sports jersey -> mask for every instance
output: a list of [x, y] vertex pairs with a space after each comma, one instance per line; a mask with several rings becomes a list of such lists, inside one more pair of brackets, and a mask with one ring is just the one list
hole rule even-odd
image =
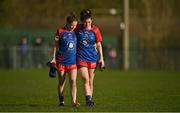
[[77, 41], [75, 32], [73, 30], [72, 32], [68, 31], [63, 27], [63, 28], [58, 29], [56, 33], [56, 38], [58, 38], [58, 43], [59, 47], [56, 53], [56, 62], [66, 66], [76, 64], [76, 43]]
[[96, 48], [94, 46], [96, 42], [100, 42], [102, 41], [102, 37], [98, 27], [94, 25], [93, 24], [92, 29], [85, 29], [82, 24], [78, 24], [75, 31], [76, 31], [77, 41], [77, 59], [80, 60], [88, 62], [97, 62], [98, 55], [97, 52]]

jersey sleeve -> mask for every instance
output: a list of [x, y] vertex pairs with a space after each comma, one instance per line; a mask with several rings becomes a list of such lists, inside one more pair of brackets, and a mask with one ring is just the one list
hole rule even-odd
[[59, 39], [60, 37], [61, 39], [61, 33], [64, 31], [63, 28], [59, 28], [61, 29], [57, 29], [55, 35], [55, 40], [58, 41]]
[[55, 40], [58, 41], [60, 36], [59, 37], [60, 33], [59, 31], [61, 30], [57, 29], [55, 35]]
[[102, 36], [98, 27], [95, 27], [94, 30], [96, 38], [96, 42], [102, 42]]

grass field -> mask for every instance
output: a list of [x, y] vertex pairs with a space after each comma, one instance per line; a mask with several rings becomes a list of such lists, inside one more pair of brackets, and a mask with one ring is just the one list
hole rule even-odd
[[74, 111], [83, 112], [81, 111], [94, 112], [121, 112], [135, 112], [133, 111], [142, 112], [147, 112], [145, 111], [153, 112], [160, 111], [164, 112], [173, 111], [180, 111], [180, 72], [166, 71], [130, 71], [126, 72], [117, 70], [107, 70], [103, 72], [97, 72], [95, 78], [94, 99], [96, 103], [96, 108], [89, 108], [85, 106], [82, 85], [82, 81], [78, 75], [78, 99], [81, 105], [79, 108], [72, 108], [70, 102], [69, 84], [67, 80], [65, 95], [65, 107], [58, 107], [57, 92], [57, 79], [50, 79], [47, 74], [48, 70], [0, 70], [0, 111], [48, 111], [64, 111], [69, 112]]

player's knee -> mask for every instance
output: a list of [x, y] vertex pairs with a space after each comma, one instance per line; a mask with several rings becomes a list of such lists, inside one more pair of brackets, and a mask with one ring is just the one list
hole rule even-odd
[[86, 83], [87, 81], [88, 83], [89, 79], [88, 77], [84, 77], [83, 79]]
[[72, 86], [76, 86], [76, 80], [71, 80], [70, 82]]

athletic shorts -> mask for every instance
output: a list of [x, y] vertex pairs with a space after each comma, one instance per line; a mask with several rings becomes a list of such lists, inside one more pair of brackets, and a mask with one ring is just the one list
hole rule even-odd
[[92, 69], [96, 68], [96, 62], [90, 62], [79, 60], [78, 59], [77, 64], [78, 68], [82, 67], [86, 67]]
[[56, 65], [58, 69], [58, 70], [63, 71], [70, 71], [76, 69], [77, 69], [77, 65], [76, 64], [65, 66], [61, 64], [57, 63]]

